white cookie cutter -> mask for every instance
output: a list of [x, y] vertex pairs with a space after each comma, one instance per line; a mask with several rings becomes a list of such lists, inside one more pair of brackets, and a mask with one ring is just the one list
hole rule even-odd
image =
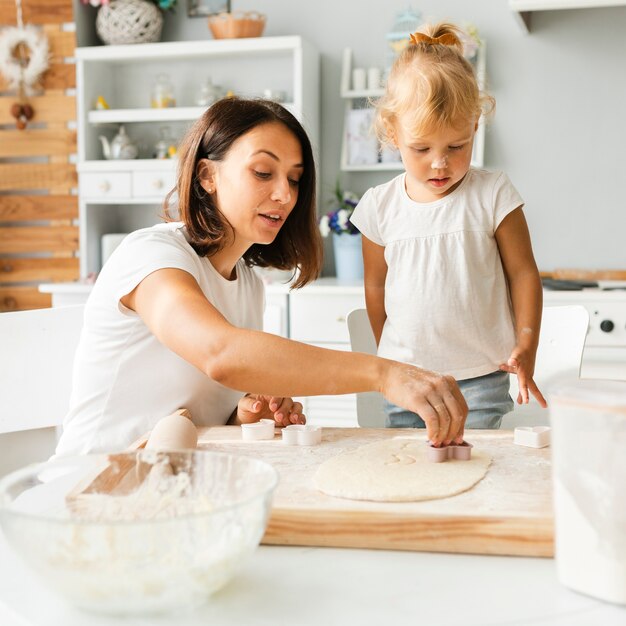
[[282, 429], [282, 441], [287, 445], [311, 446], [320, 444], [322, 437], [322, 431], [321, 427], [305, 425], [294, 425], [296, 424], [287, 426]]
[[550, 445], [550, 436], [551, 427], [516, 427], [514, 431], [514, 444], [535, 448], [542, 448]]
[[274, 438], [275, 430], [275, 424], [274, 420], [268, 419], [261, 419], [260, 421], [253, 423], [241, 424], [242, 435], [242, 439], [246, 441], [266, 440], [270, 440]]

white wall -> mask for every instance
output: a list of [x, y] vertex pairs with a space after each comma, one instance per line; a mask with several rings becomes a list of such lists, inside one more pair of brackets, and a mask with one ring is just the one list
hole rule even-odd
[[[423, 0], [412, 5], [426, 17], [450, 19], [458, 23], [473, 22], [488, 42], [487, 68], [491, 91], [497, 100], [497, 113], [487, 132], [486, 167], [505, 169], [526, 200], [526, 214], [531, 228], [537, 260], [542, 271], [562, 267], [597, 268], [626, 268], [626, 202], [620, 192], [626, 169], [626, 7], [534, 13], [531, 35], [524, 35], [508, 9], [506, 0]], [[396, 12], [407, 7], [406, 0], [314, 0], [232, 0], [233, 10], [257, 9], [269, 16], [265, 35], [300, 34], [315, 44], [322, 54], [322, 93], [321, 176], [323, 199], [328, 201], [339, 167], [343, 103], [339, 96], [341, 54], [344, 47], [352, 47], [358, 66], [384, 65], [385, 35], [390, 29]], [[205, 19], [186, 19], [184, 0], [175, 17], [168, 16], [163, 39], [196, 39], [209, 37]], [[390, 174], [343, 174], [344, 185], [360, 193], [387, 179]]]

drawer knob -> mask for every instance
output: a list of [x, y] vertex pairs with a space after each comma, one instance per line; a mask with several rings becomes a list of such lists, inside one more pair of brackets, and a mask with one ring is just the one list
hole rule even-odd
[[99, 186], [99, 190], [104, 193], [108, 192], [111, 188], [111, 185], [109, 181], [105, 180], [104, 180], [100, 182]]
[[152, 184], [155, 189], [162, 189], [164, 185], [163, 180], [161, 179], [155, 179]]
[[344, 316], [341, 316], [337, 317], [336, 321], [341, 323], [345, 323], [346, 321], [346, 317]]

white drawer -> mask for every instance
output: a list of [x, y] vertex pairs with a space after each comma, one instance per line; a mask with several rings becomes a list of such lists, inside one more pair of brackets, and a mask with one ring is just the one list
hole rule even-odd
[[131, 191], [131, 177], [129, 172], [98, 172], [96, 173], [86, 173], [80, 174], [79, 180], [81, 196], [92, 198], [126, 198], [130, 197]]
[[163, 197], [172, 190], [175, 185], [175, 172], [171, 171], [137, 171], [132, 173], [132, 189], [133, 197], [146, 197], [150, 198], [159, 197]]
[[290, 337], [299, 341], [314, 342], [349, 343], [349, 335], [346, 320], [347, 315], [352, 309], [365, 307], [364, 295], [293, 292], [289, 295], [290, 309]]

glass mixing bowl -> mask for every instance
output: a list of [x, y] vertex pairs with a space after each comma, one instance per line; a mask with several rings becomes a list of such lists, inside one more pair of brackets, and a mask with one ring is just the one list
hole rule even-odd
[[164, 612], [201, 603], [231, 579], [260, 542], [265, 530], [278, 477], [276, 470], [270, 464], [251, 458], [208, 451], [157, 452], [152, 449], [116, 454], [59, 458], [13, 472], [0, 480], [0, 523], [9, 543], [41, 577], [47, 586], [81, 608], [111, 614], [142, 614]]

